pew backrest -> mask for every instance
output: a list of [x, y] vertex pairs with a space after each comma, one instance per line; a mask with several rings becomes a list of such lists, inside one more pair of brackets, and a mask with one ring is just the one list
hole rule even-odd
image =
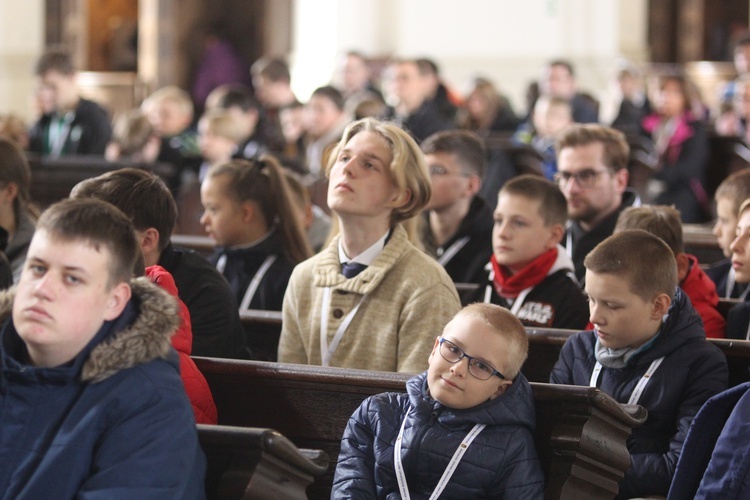
[[[337, 461], [341, 437], [350, 416], [366, 397], [383, 392], [403, 392], [409, 375], [403, 374], [236, 360], [224, 360], [195, 357], [196, 363], [208, 382], [218, 408], [220, 425], [274, 428], [299, 447], [323, 450], [330, 457], [333, 464]], [[626, 441], [632, 429], [645, 421], [645, 410], [639, 406], [631, 407], [620, 405], [597, 388], [532, 384], [537, 410], [536, 443], [547, 479], [546, 498], [613, 498], [617, 491], [617, 484], [629, 465]], [[329, 498], [334, 469], [333, 465], [328, 472], [316, 480], [307, 490], [310, 498]]]

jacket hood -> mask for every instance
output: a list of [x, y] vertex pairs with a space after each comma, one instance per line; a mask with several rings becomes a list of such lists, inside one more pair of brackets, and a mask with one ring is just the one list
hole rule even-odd
[[697, 339], [705, 341], [705, 333], [701, 317], [693, 307], [687, 295], [682, 289], [678, 288], [672, 305], [669, 310], [669, 314], [652, 346], [639, 355], [635, 356], [633, 361], [637, 364], [650, 363], [655, 359], [668, 355], [684, 345]]
[[188, 308], [183, 301], [179, 299], [177, 286], [172, 275], [167, 270], [160, 266], [154, 265], [146, 268], [146, 276], [154, 283], [167, 292], [177, 300], [179, 313], [180, 324], [174, 333], [171, 340], [173, 347], [179, 352], [187, 355], [191, 354], [193, 340], [191, 319]]
[[450, 408], [431, 398], [427, 382], [427, 371], [407, 380], [407, 390], [411, 405], [418, 411], [430, 412], [437, 409], [440, 413], [438, 420], [448, 425], [453, 426], [464, 423], [470, 425], [481, 423], [489, 426], [506, 425], [524, 426], [533, 431], [535, 427], [535, 412], [533, 395], [530, 384], [523, 374], [519, 373], [513, 383], [507, 388], [505, 392], [494, 399], [468, 409], [456, 409]]
[[[160, 358], [166, 359], [171, 349], [171, 337], [179, 325], [179, 318], [177, 304], [174, 298], [145, 278], [135, 278], [130, 282], [132, 297], [122, 314], [116, 319], [105, 323], [79, 355], [82, 359], [81, 381], [100, 382], [120, 371]], [[0, 321], [4, 321], [10, 317], [16, 292], [15, 287], [0, 293]], [[128, 314], [128, 308], [136, 309], [134, 313]], [[77, 358], [74, 364], [79, 364]]]
[[697, 258], [692, 255], [688, 255], [691, 267], [681, 286], [686, 293], [688, 293], [696, 299], [710, 304], [715, 307], [718, 303], [719, 297], [716, 291], [716, 287], [714, 283], [706, 273], [701, 269]]
[[563, 270], [574, 272], [574, 264], [572, 260], [568, 254], [565, 248], [561, 244], [557, 244], [557, 258], [548, 272], [546, 276], [550, 276], [558, 271]]

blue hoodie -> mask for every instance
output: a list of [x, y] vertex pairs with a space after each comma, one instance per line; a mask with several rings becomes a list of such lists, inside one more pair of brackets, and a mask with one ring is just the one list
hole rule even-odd
[[500, 396], [472, 408], [461, 410], [449, 408], [430, 397], [427, 384], [427, 371], [407, 381], [407, 393], [386, 393], [367, 398], [351, 417], [343, 435], [341, 450], [334, 478], [332, 498], [400, 498], [394, 467], [394, 445], [402, 423], [406, 419], [402, 447], [403, 465], [412, 498], [429, 498], [458, 446], [476, 423], [487, 424], [468, 448], [441, 496], [445, 498], [494, 498], [523, 499], [544, 498], [544, 477], [534, 444], [535, 409], [530, 385], [523, 375], [519, 374], [512, 385]]

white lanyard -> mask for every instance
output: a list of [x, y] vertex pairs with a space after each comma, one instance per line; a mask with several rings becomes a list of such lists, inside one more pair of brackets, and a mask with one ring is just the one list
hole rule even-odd
[[[476, 424], [459, 445], [444, 472], [430, 498], [430, 500], [436, 500], [442, 492], [452, 476], [460, 461], [470, 445], [476, 437], [484, 428], [486, 424]], [[394, 463], [397, 480], [402, 500], [410, 500], [410, 495], [407, 484], [401, 457], [401, 448], [406, 418], [404, 418], [400, 430], [394, 449]]]
[[240, 310], [244, 310], [249, 309], [249, 306], [258, 288], [261, 281], [268, 270], [278, 257], [275, 255], [268, 255], [251, 281], [240, 305]]
[[466, 236], [456, 241], [446, 249], [438, 259], [438, 263], [442, 266], [444, 266], [469, 242], [470, 238], [469, 236]]
[[328, 319], [332, 291], [330, 287], [325, 287], [321, 309], [321, 317], [320, 340], [322, 366], [329, 366], [329, 362], [336, 350], [343, 336], [353, 319], [366, 296], [363, 296], [353, 309], [346, 315], [336, 331], [332, 342], [329, 347], [327, 339]]
[[[517, 314], [526, 297], [534, 287], [533, 286], [525, 289], [521, 291], [517, 297], [515, 298], [510, 310], [513, 314], [517, 316]], [[491, 296], [493, 285], [489, 284], [486, 286], [483, 303], [491, 303]]]
[[[644, 390], [646, 385], [649, 381], [664, 359], [664, 356], [653, 361], [643, 376], [641, 377], [629, 399], [628, 404], [637, 404]], [[597, 387], [597, 381], [603, 366], [597, 361], [593, 370], [590, 382], [590, 387]]]
[[725, 293], [725, 298], [730, 299], [732, 293], [735, 286], [736, 280], [735, 272], [733, 267], [730, 267], [727, 278], [727, 281]]
[[566, 246], [566, 252], [568, 256], [572, 259], [573, 257], [573, 245], [572, 230], [572, 226], [570, 223], [567, 225]]
[[[249, 309], [249, 305], [257, 290], [261, 281], [268, 270], [278, 257], [275, 255], [268, 255], [253, 277], [246, 291], [239, 308], [241, 310]], [[223, 274], [227, 261], [227, 254], [223, 253], [220, 257], [216, 264], [216, 268], [219, 273]]]
[[[731, 299], [731, 296], [736, 284], [736, 274], [734, 268], [730, 268], [728, 273], [727, 282], [725, 293], [725, 299]], [[737, 298], [744, 301], [750, 291], [750, 287], [749, 285], [741, 295]]]

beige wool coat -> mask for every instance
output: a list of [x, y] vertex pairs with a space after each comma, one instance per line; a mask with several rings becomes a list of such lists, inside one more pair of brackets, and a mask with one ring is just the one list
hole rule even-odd
[[356, 277], [347, 279], [342, 275], [338, 252], [338, 236], [318, 254], [298, 265], [293, 272], [283, 302], [283, 324], [279, 347], [278, 362], [321, 365], [321, 313], [325, 287], [331, 287], [331, 301], [327, 313], [328, 319], [327, 338], [330, 345], [339, 326], [354, 307], [362, 302], [329, 362], [328, 366], [383, 371], [417, 373], [425, 370], [436, 337], [440, 336], [445, 325], [460, 309], [460, 302], [454, 285], [444, 269], [434, 260], [409, 242], [405, 231], [399, 224], [381, 253], [369, 267]]

